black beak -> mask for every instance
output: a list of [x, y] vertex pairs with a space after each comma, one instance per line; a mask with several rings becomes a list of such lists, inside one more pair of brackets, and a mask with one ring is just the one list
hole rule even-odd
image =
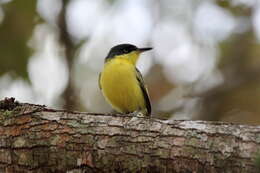
[[154, 48], [148, 47], [146, 48], [138, 48], [138, 51], [142, 52], [140, 53], [151, 50], [152, 49]]

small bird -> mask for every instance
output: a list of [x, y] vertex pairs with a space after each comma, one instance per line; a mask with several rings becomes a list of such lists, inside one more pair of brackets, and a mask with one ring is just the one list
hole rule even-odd
[[137, 115], [141, 115], [139, 113], [146, 116], [150, 116], [151, 112], [151, 106], [149, 98], [148, 91], [145, 85], [141, 74], [136, 67], [136, 63], [141, 53], [153, 49], [149, 47], [145, 48], [139, 48], [133, 45], [129, 44], [120, 44], [111, 48], [106, 58], [103, 70], [99, 76], [99, 86], [107, 102], [117, 111], [121, 113], [137, 113]]

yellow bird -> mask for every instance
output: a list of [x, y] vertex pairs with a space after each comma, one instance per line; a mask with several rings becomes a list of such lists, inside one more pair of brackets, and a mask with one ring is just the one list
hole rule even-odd
[[149, 47], [147, 48], [139, 48], [133, 45], [129, 44], [122, 44], [112, 47], [105, 60], [103, 71], [99, 74], [99, 86], [107, 102], [117, 111], [121, 113], [141, 113], [149, 117], [151, 113], [151, 107], [147, 88], [145, 86], [144, 81], [140, 72], [136, 67], [136, 63], [141, 53], [153, 49]]

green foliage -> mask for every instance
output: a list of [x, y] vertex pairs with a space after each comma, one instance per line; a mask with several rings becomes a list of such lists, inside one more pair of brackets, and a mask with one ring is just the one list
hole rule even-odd
[[17, 0], [9, 3], [3, 6], [5, 16], [3, 21], [0, 25], [0, 57], [1, 61], [0, 66], [0, 76], [6, 72], [10, 72], [15, 77], [19, 76], [28, 79], [27, 68], [27, 63], [31, 53], [30, 48], [26, 45], [31, 36], [35, 23], [35, 17], [37, 16], [36, 9], [36, 2], [38, 2], [34, 0], [30, 0], [22, 1]]

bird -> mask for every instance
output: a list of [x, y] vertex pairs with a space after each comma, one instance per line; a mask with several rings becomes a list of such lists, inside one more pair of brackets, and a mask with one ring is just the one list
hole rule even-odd
[[137, 46], [130, 44], [120, 44], [111, 48], [108, 54], [105, 59], [104, 66], [102, 71], [99, 75], [99, 86], [105, 99], [111, 106], [114, 110], [120, 113], [127, 114], [131, 114], [139, 116], [151, 116], [151, 107], [150, 100], [147, 88], [145, 84], [142, 76], [139, 70], [137, 69], [136, 64], [138, 60], [141, 53], [148, 51], [152, 49], [151, 47], [139, 48]]

